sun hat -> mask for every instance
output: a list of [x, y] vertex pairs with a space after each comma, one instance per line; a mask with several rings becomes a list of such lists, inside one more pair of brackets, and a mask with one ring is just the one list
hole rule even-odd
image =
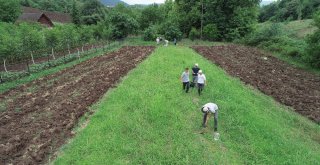
[[194, 65], [198, 67], [198, 63], [194, 63], [196, 64]]
[[198, 73], [202, 73], [202, 70], [199, 70]]

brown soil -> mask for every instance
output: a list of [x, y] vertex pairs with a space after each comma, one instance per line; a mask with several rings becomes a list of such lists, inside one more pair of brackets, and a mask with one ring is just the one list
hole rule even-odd
[[0, 95], [0, 125], [0, 164], [42, 164], [47, 162], [50, 156], [54, 155], [58, 148], [62, 146], [67, 140], [73, 136], [72, 130], [80, 118], [89, 111], [88, 107], [97, 101], [126, 74], [149, 55], [155, 48], [146, 46], [144, 47], [125, 47], [115, 52], [102, 56], [94, 58], [49, 76], [37, 80], [4, 93]]
[[265, 52], [260, 51], [257, 49], [234, 45], [225, 46], [203, 47], [201, 46], [193, 47], [193, 49], [226, 70], [231, 76], [239, 77], [242, 81], [255, 87], [264, 93], [273, 97], [278, 101], [286, 105], [294, 108], [296, 112], [300, 113], [301, 115], [305, 116], [319, 124], [320, 122], [320, 77], [297, 68], [295, 68]]

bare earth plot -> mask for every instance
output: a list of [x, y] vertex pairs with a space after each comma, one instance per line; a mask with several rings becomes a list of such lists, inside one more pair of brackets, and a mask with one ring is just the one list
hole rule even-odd
[[108, 89], [112, 87], [125, 75], [138, 64], [146, 58], [155, 48], [146, 46], [144, 47], [125, 47], [115, 52], [88, 60], [75, 66], [24, 85], [12, 90], [6, 92], [0, 95], [0, 164], [42, 164], [48, 161], [49, 157], [57, 151], [73, 134], [72, 130], [78, 121], [80, 117], [89, 111], [88, 107], [97, 101], [105, 94]]
[[229, 45], [227, 46], [221, 46], [205, 47], [201, 46], [193, 47], [193, 49], [208, 59], [214, 62], [228, 72], [231, 76], [239, 77], [242, 81], [255, 87], [266, 94], [272, 96], [278, 101], [286, 105], [294, 108], [296, 112], [300, 113], [301, 115], [305, 116], [319, 124], [320, 122], [320, 77], [302, 70], [293, 67], [279, 60], [271, 55], [253, 48], [234, 45]]

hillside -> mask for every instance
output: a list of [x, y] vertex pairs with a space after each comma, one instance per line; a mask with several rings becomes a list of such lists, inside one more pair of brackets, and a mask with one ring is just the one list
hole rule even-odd
[[128, 4], [120, 0], [101, 0], [101, 4], [102, 3], [106, 6], [115, 6], [119, 3], [124, 3], [122, 4], [128, 5]]

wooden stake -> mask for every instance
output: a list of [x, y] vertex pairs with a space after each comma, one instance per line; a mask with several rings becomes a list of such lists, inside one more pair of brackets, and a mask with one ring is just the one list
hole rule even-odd
[[7, 71], [8, 73], [6, 66], [6, 60], [4, 58], [4, 68], [7, 74]]
[[68, 43], [68, 48], [69, 56], [71, 54], [70, 49], [70, 45]]
[[78, 53], [78, 57], [80, 60], [80, 51], [77, 47]]
[[52, 47], [52, 54], [54, 61], [56, 59], [54, 53], [54, 49]]
[[33, 56], [33, 52], [31, 50], [31, 56], [33, 64], [35, 64], [34, 57]]

